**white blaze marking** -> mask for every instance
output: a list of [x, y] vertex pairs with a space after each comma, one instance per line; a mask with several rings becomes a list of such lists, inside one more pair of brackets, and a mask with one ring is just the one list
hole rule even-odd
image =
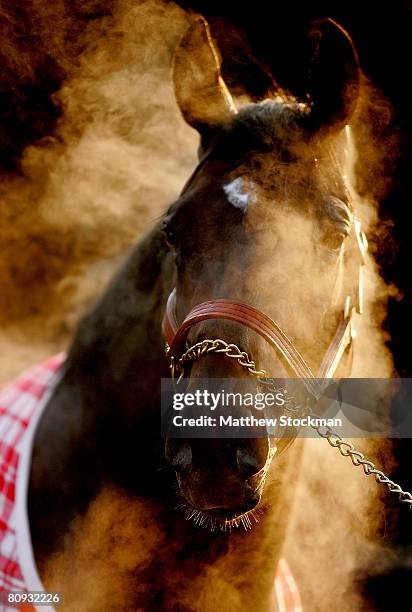
[[238, 177], [222, 187], [230, 203], [235, 207], [241, 210], [245, 211], [251, 203], [255, 202], [256, 196], [254, 185], [251, 181], [245, 181], [242, 177]]

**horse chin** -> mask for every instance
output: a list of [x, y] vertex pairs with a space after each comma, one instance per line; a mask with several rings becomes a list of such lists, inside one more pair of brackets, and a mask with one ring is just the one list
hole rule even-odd
[[246, 531], [250, 530], [253, 526], [259, 522], [259, 518], [262, 511], [258, 506], [251, 510], [243, 511], [217, 509], [213, 510], [205, 510], [197, 508], [185, 500], [180, 503], [179, 508], [183, 510], [185, 519], [192, 522], [198, 527], [204, 528], [212, 532], [218, 531], [223, 532], [230, 532], [236, 529], [242, 528]]
[[184, 518], [197, 526], [214, 532], [215, 531], [229, 532], [235, 529], [242, 528], [247, 531], [259, 522], [259, 518], [262, 512], [260, 505], [261, 495], [257, 494], [258, 500], [253, 502], [253, 506], [247, 510], [245, 506], [226, 508], [220, 507], [202, 508], [195, 505], [181, 489], [179, 485], [178, 497], [179, 495], [179, 502], [177, 509], [183, 511]]

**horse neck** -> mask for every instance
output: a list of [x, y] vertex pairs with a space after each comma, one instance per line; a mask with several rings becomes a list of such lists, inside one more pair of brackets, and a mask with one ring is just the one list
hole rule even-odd
[[136, 382], [140, 387], [146, 378], [159, 380], [159, 376], [165, 371], [164, 344], [161, 329], [161, 322], [168, 296], [170, 292], [172, 275], [170, 258], [156, 227], [136, 248], [107, 289], [94, 310], [82, 321], [68, 357], [68, 367], [81, 368], [82, 372], [91, 372], [93, 384], [99, 377], [106, 388], [112, 389], [114, 393], [125, 392], [130, 394]]
[[[154, 230], [135, 250], [93, 311], [81, 323], [58, 384], [40, 419], [34, 441], [29, 491], [29, 513], [36, 559], [40, 565], [57, 549], [73, 518], [86, 510], [90, 502], [106, 482], [113, 481], [128, 490], [133, 487], [144, 490], [150, 481], [147, 473], [151, 458], [154, 466], [153, 441], [159, 437], [158, 411], [160, 398], [159, 379], [167, 370], [161, 333], [161, 319], [169, 289], [166, 280], [167, 258], [160, 245], [159, 232]], [[43, 536], [46, 527], [50, 536], [46, 542]]]

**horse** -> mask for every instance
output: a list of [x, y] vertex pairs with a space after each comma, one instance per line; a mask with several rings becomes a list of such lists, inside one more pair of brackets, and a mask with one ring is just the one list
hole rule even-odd
[[[185, 121], [200, 133], [199, 162], [178, 198], [137, 246], [92, 311], [81, 322], [67, 356], [61, 363], [33, 435], [27, 494], [29, 532], [35, 566], [47, 591], [63, 591], [67, 609], [108, 610], [277, 610], [274, 583], [301, 465], [303, 441], [299, 439], [273, 445], [268, 437], [243, 440], [161, 438], [159, 425], [160, 379], [169, 377], [170, 355], [165, 355], [164, 320], [170, 304], [178, 327], [199, 304], [228, 302], [246, 305], [240, 316], [256, 322], [262, 312], [292, 339], [311, 371], [317, 371], [340, 322], [349, 282], [342, 255], [353, 231], [354, 211], [345, 175], [348, 126], [355, 112], [359, 89], [359, 62], [349, 35], [329, 18], [312, 24], [310, 39], [313, 47], [308, 74], [306, 99], [300, 100], [280, 91], [262, 101], [237, 106], [222, 76], [219, 56], [205, 19], [193, 21], [176, 51], [173, 72], [176, 99]], [[191, 323], [183, 340], [190, 346], [213, 339], [238, 347], [274, 379], [290, 376], [290, 363], [252, 328], [231, 317], [220, 317], [213, 313]], [[199, 379], [222, 378], [238, 381], [245, 375], [240, 361], [213, 350], [192, 361], [186, 371], [190, 386]], [[352, 313], [353, 301], [344, 307]], [[352, 342], [343, 351], [350, 355]]]

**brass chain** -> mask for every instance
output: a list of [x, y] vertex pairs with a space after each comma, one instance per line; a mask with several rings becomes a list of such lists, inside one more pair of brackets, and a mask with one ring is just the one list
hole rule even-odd
[[[318, 426], [311, 424], [312, 428], [333, 447], [337, 448], [342, 456], [349, 457], [355, 467], [362, 466], [365, 475], [373, 475], [377, 483], [385, 485], [391, 493], [397, 494], [401, 503], [407, 503], [412, 510], [412, 495], [409, 491], [404, 491], [400, 486], [386, 476], [382, 471], [377, 469], [373, 462], [369, 460], [349, 442], [343, 439], [329, 428], [322, 431], [322, 426]], [[311, 411], [311, 416], [317, 416]]]
[[[249, 374], [258, 378], [269, 378], [265, 370], [257, 368], [255, 363], [246, 352], [241, 350], [236, 344], [226, 342], [220, 339], [205, 339], [189, 347], [175, 364], [172, 357], [171, 366], [172, 374], [175, 368], [182, 378], [186, 364], [198, 359], [206, 354], [215, 353], [222, 354], [229, 358], [236, 360], [239, 365], [247, 370]], [[319, 436], [327, 440], [330, 446], [337, 448], [342, 456], [350, 458], [353, 465], [357, 467], [362, 466], [365, 476], [373, 475], [377, 483], [385, 485], [390, 492], [397, 495], [401, 503], [407, 503], [412, 510], [412, 493], [403, 490], [398, 484], [391, 480], [368, 459], [350, 443], [327, 427], [322, 430], [322, 426], [310, 424]], [[306, 414], [315, 418], [321, 418], [310, 409]], [[169, 352], [169, 347], [166, 345], [166, 356]]]
[[235, 359], [239, 365], [248, 370], [251, 375], [258, 377], [267, 377], [267, 373], [264, 369], [258, 370], [254, 361], [250, 359], [247, 353], [243, 351], [235, 344], [226, 342], [220, 339], [206, 339], [191, 346], [180, 358], [177, 363], [178, 369], [182, 372], [186, 364], [190, 362], [198, 359], [205, 354], [214, 353], [224, 354], [227, 358]]

